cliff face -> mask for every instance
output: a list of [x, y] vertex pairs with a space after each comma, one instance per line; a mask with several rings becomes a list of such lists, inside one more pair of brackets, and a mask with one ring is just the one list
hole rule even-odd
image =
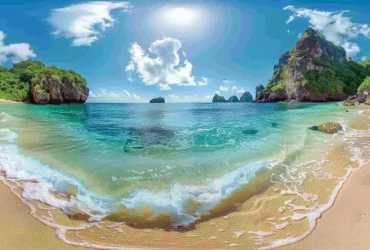
[[245, 92], [240, 98], [240, 102], [253, 102], [253, 98], [251, 94], [249, 92]]
[[89, 90], [87, 87], [86, 80], [80, 75], [72, 70], [66, 70], [58, 68], [54, 66], [48, 67], [39, 61], [27, 60], [15, 64], [9, 69], [0, 67], [0, 98], [17, 101], [21, 101], [29, 103], [44, 104], [80, 103], [84, 103], [87, 99], [89, 94]]
[[52, 78], [44, 78], [38, 83], [33, 82], [31, 87], [31, 91], [34, 102], [38, 104], [49, 104], [76, 103], [85, 103], [88, 97], [89, 93], [89, 89], [82, 84], [77, 83], [69, 79], [65, 79], [62, 81], [56, 78], [50, 77]]
[[348, 78], [340, 68], [350, 69], [346, 74], [354, 73], [359, 65], [355, 62], [347, 62], [345, 50], [341, 47], [334, 44], [326, 40], [324, 36], [311, 28], [308, 28], [292, 50], [283, 54], [280, 58], [278, 64], [274, 66], [274, 74], [264, 90], [262, 85], [256, 88], [256, 100], [262, 102], [272, 102], [292, 100], [301, 101], [333, 101], [344, 100], [351, 92], [356, 91], [363, 77], [362, 74], [355, 83]]

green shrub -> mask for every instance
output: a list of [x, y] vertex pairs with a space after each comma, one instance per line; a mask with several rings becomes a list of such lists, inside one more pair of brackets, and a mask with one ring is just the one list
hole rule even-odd
[[370, 92], [370, 76], [368, 76], [360, 86], [359, 85], [358, 92], [362, 93], [361, 92], [367, 91], [365, 92]]

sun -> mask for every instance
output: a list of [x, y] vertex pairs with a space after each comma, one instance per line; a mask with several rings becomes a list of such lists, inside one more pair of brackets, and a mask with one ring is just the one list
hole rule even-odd
[[173, 24], [182, 25], [187, 25], [193, 23], [197, 18], [197, 12], [191, 9], [178, 7], [176, 8], [171, 8], [165, 11], [165, 19]]

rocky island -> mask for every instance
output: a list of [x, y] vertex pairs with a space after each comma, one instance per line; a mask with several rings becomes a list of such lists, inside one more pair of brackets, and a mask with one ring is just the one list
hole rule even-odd
[[54, 66], [46, 67], [43, 63], [38, 61], [27, 60], [13, 65], [13, 67], [9, 69], [0, 66], [0, 98], [14, 101], [41, 104], [83, 103], [85, 103], [89, 94], [89, 90], [87, 87], [86, 81], [83, 77], [72, 70], [66, 70], [58, 68]]
[[162, 97], [159, 97], [151, 99], [149, 103], [165, 103], [165, 99]]
[[366, 60], [360, 63], [354, 62], [351, 58], [347, 58], [344, 48], [336, 45], [329, 41], [320, 33], [311, 28], [307, 28], [305, 32], [299, 40], [294, 48], [281, 56], [278, 63], [274, 67], [274, 72], [272, 77], [264, 88], [263, 84], [256, 87], [256, 102], [263, 102], [293, 101], [306, 102], [340, 101], [344, 100], [349, 96], [355, 95], [366, 90], [370, 90], [368, 85], [365, 80], [370, 74], [370, 60]]
[[236, 95], [230, 97], [227, 101], [225, 98], [225, 97], [217, 95], [216, 93], [214, 97], [213, 96], [212, 102], [253, 102], [253, 98], [251, 94], [249, 92], [245, 92], [240, 98], [239, 100], [237, 96], [234, 96]]

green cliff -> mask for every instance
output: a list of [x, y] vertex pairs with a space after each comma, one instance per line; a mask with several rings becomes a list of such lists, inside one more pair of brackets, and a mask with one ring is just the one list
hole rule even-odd
[[345, 50], [341, 47], [334, 44], [326, 39], [321, 33], [317, 32], [311, 28], [307, 28], [304, 34], [298, 41], [295, 47], [290, 51], [283, 54], [280, 58], [278, 64], [274, 66], [274, 72], [272, 78], [265, 87], [259, 85], [256, 90], [256, 98], [258, 102], [297, 101], [338, 101], [346, 99], [348, 96], [356, 94], [361, 84], [363, 84], [365, 79], [370, 73], [369, 62], [365, 61], [360, 63], [355, 62], [350, 59], [347, 61]]
[[50, 67], [46, 67], [43, 63], [38, 61], [27, 60], [13, 65], [13, 67], [9, 69], [0, 66], [0, 98], [15, 101], [32, 102], [40, 104], [44, 104], [79, 103], [83, 103], [87, 100], [89, 92], [85, 79], [80, 75], [71, 70], [60, 69], [54, 66]]

